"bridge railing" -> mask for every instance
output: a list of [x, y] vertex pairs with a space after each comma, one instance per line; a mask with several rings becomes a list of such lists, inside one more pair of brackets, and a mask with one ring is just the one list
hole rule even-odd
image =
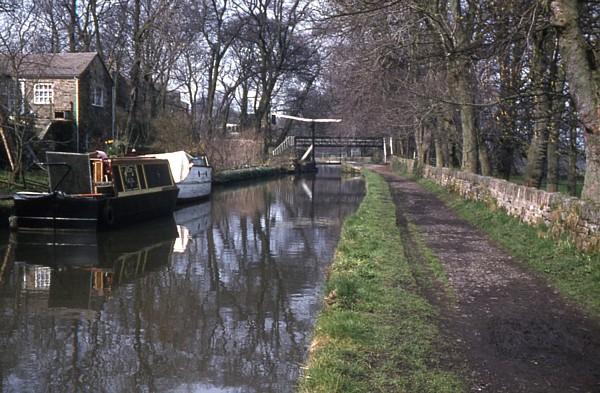
[[[344, 146], [351, 147], [381, 147], [383, 143], [383, 138], [379, 137], [364, 138], [346, 137], [314, 137], [314, 143], [315, 147], [337, 147], [335, 146], [344, 147]], [[311, 137], [295, 137], [295, 144], [297, 148], [305, 148], [311, 145], [313, 141]]]
[[[314, 137], [314, 147], [365, 147], [380, 148], [386, 143], [385, 138], [381, 137]], [[276, 156], [280, 155], [289, 149], [300, 149], [305, 150], [313, 144], [313, 138], [304, 136], [287, 136], [281, 144], [272, 150], [272, 155]]]
[[282, 143], [273, 150], [272, 153], [273, 157], [281, 154], [287, 150], [293, 148], [295, 145], [295, 136], [287, 136]]

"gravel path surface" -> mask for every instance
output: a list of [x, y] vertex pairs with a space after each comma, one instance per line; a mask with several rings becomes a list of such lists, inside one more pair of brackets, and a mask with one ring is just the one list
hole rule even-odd
[[[452, 307], [440, 303], [443, 329], [448, 337], [456, 342], [461, 351], [459, 357], [466, 360], [472, 382], [471, 391], [476, 392], [545, 393], [600, 392], [600, 323], [590, 319], [567, 302], [548, 284], [534, 275], [467, 222], [459, 218], [436, 197], [416, 183], [391, 173], [388, 168], [373, 166], [389, 183], [397, 208], [399, 228], [409, 222], [415, 224], [427, 246], [435, 253], [442, 263], [457, 298]], [[407, 229], [400, 228], [404, 237]], [[415, 243], [408, 241], [408, 247]]]

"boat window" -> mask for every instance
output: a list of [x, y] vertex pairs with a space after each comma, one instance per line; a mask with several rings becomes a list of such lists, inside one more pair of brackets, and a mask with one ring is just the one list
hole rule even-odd
[[164, 186], [168, 186], [172, 185], [171, 177], [169, 169], [168, 162], [163, 163], [149, 164], [144, 164], [146, 180], [148, 188], [159, 187]]
[[202, 166], [207, 167], [209, 166], [207, 161], [206, 157], [202, 156], [200, 157], [195, 157], [192, 159], [192, 163], [197, 166]]
[[149, 187], [148, 186], [145, 174], [143, 168], [144, 167], [140, 164], [138, 164], [137, 167], [137, 171], [140, 177], [140, 184], [141, 188], [145, 189]]
[[140, 190], [139, 179], [137, 169], [135, 165], [124, 165], [119, 167], [120, 172], [123, 186], [124, 191]]
[[104, 181], [103, 176], [104, 172], [103, 168], [103, 164], [102, 160], [97, 160], [93, 159], [91, 160], [92, 168], [92, 174], [94, 183], [99, 183]]
[[121, 175], [118, 166], [113, 166], [113, 173], [114, 183], [118, 192], [123, 192], [123, 187], [121, 179]]

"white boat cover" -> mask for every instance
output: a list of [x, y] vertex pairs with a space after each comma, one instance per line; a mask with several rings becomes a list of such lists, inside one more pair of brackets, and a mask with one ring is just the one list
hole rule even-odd
[[192, 156], [184, 151], [177, 151], [177, 152], [157, 154], [145, 155], [145, 157], [153, 157], [161, 159], [168, 159], [170, 167], [173, 177], [174, 183], [179, 183], [185, 179], [188, 175], [193, 164], [191, 163]]

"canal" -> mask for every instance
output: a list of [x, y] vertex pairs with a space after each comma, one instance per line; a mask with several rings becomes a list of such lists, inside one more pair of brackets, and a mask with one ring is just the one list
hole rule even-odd
[[215, 190], [210, 201], [187, 206], [175, 212], [173, 219], [155, 221], [110, 233], [54, 235], [3, 234], [0, 262], [0, 392], [292, 392], [307, 352], [316, 315], [320, 309], [326, 272], [334, 253], [343, 220], [356, 209], [365, 191], [361, 178], [341, 178], [338, 167], [323, 167], [316, 177], [284, 177], [261, 182]]

